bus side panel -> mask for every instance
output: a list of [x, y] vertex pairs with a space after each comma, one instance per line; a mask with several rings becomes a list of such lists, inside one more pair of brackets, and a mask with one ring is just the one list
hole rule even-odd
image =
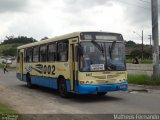
[[[58, 88], [57, 81], [57, 79], [59, 75], [63, 75], [66, 80], [67, 86], [67, 91], [70, 92], [71, 88], [70, 90], [70, 85], [69, 70], [69, 66], [68, 62], [55, 62], [50, 63], [25, 63], [24, 66], [24, 77], [22, 78], [27, 78], [25, 77], [27, 73], [28, 72], [29, 72], [31, 76], [31, 83], [37, 85], [46, 87], [56, 89]], [[24, 80], [25, 82], [25, 79]]]
[[57, 78], [41, 77], [42, 76], [31, 76], [32, 80], [32, 84], [34, 84], [45, 87], [56, 89], [58, 88], [57, 83]]
[[20, 73], [17, 72], [16, 75], [16, 76], [20, 81], [21, 78]]

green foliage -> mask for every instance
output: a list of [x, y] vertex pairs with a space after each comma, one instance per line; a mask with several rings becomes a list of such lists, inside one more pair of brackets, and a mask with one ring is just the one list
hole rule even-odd
[[140, 50], [133, 50], [130, 54], [131, 57], [133, 58], [138, 57], [136, 58], [141, 58], [142, 54]]
[[145, 85], [152, 85], [153, 86], [160, 85], [160, 80], [151, 80], [151, 77], [145, 74], [139, 74], [141, 75], [135, 74], [137, 75], [131, 74], [129, 74], [128, 77], [128, 83], [131, 84]]
[[143, 59], [145, 60], [141, 60], [140, 63], [143, 64], [152, 64], [152, 60], [150, 59]]
[[23, 44], [18, 44], [14, 43], [16, 44], [1, 44], [0, 47], [0, 55], [3, 56], [15, 56], [17, 54], [17, 50], [16, 50], [18, 46], [22, 45]]
[[[139, 59], [139, 64], [152, 64], [152, 60], [150, 59], [145, 59], [143, 60]], [[128, 63], [132, 63], [132, 59], [127, 59], [126, 62]]]
[[131, 41], [126, 41], [125, 45], [127, 46], [125, 47], [135, 47], [136, 45], [136, 43], [130, 40]]
[[5, 49], [7, 50], [2, 51], [3, 56], [16, 56], [17, 52], [17, 51], [16, 47], [12, 47], [14, 48]]
[[37, 41], [33, 38], [28, 38], [25, 36], [21, 36], [17, 37], [11, 36], [8, 37], [7, 35], [6, 38], [0, 45], [0, 55], [3, 56], [16, 56], [17, 52], [17, 48], [18, 46], [34, 42], [35, 42]]
[[6, 39], [1, 43], [3, 44], [7, 44], [20, 43], [26, 44], [29, 43], [36, 42], [36, 40], [35, 39], [31, 37], [32, 38], [28, 38], [25, 36], [17, 36], [19, 37], [9, 36], [10, 37], [6, 36]]
[[17, 114], [17, 112], [16, 111], [12, 109], [8, 106], [4, 104], [0, 103], [0, 114]]
[[[126, 53], [128, 60], [130, 58], [131, 59], [136, 57], [140, 59], [142, 56], [142, 44], [137, 44], [134, 42], [130, 40], [131, 41], [128, 41], [124, 44], [126, 44]], [[152, 57], [152, 49], [150, 45], [143, 45], [143, 55], [144, 59], [151, 59]]]
[[0, 68], [3, 68], [3, 64], [0, 63]]

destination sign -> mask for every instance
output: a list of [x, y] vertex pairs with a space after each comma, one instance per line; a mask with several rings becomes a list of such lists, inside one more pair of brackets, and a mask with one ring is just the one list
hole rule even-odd
[[113, 35], [115, 36], [111, 35], [97, 35], [95, 36], [97, 41], [97, 39], [102, 40], [117, 40], [117, 36]]
[[83, 40], [107, 40], [110, 41], [108, 40], [113, 41], [123, 41], [123, 38], [121, 34], [112, 33], [98, 32], [84, 32], [80, 34], [80, 39]]

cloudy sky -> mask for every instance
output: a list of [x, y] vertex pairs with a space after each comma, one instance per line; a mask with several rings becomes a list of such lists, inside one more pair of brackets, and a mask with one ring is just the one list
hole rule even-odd
[[141, 35], [142, 29], [144, 32], [144, 42], [149, 43], [148, 35], [152, 34], [151, 33], [151, 9], [150, 0], [0, 0], [0, 41], [3, 41], [4, 37], [13, 35], [17, 37], [18, 36], [23, 36], [32, 37], [38, 40], [46, 36], [50, 38], [55, 36], [72, 32], [77, 31], [100, 31], [115, 32], [122, 33], [125, 40], [132, 40], [138, 43], [141, 43]]

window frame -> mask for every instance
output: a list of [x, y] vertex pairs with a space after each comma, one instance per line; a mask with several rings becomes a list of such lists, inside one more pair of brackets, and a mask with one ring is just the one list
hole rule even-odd
[[[59, 41], [57, 43], [57, 59], [56, 61], [59, 62], [68, 62], [69, 56], [69, 40], [67, 39]], [[64, 42], [62, 43], [66, 42], [67, 44], [67, 50], [66, 48], [67, 52], [67, 55], [66, 53], [67, 57], [65, 61], [60, 61], [59, 58], [60, 54], [58, 54], [63, 51], [61, 51], [59, 52], [59, 46], [58, 46], [60, 43]], [[63, 52], [65, 52], [64, 50]], [[64, 48], [63, 47], [63, 49], [64, 49]]]
[[[53, 43], [49, 43], [47, 46], [47, 62], [56, 62], [57, 60], [57, 49], [58, 45], [57, 47], [57, 42], [51, 42]], [[54, 60], [49, 60], [49, 46], [52, 46], [50, 45], [55, 45], [56, 49], [55, 47], [55, 56]]]
[[[47, 44], [43, 44], [39, 46], [39, 62], [47, 62], [47, 58], [48, 46]], [[46, 47], [45, 54], [46, 54], [45, 61], [41, 61], [41, 48], [45, 46]]]
[[[34, 62], [35, 63], [40, 61], [40, 46], [34, 46], [33, 49], [33, 55], [32, 53], [33, 58], [32, 62]], [[34, 50], [37, 49], [38, 47], [38, 60], [36, 61], [34, 61]]]
[[[26, 63], [32, 63], [33, 61], [33, 47], [30, 47], [26, 48]], [[28, 53], [28, 50], [31, 49], [31, 61], [29, 61], [27, 57]]]

